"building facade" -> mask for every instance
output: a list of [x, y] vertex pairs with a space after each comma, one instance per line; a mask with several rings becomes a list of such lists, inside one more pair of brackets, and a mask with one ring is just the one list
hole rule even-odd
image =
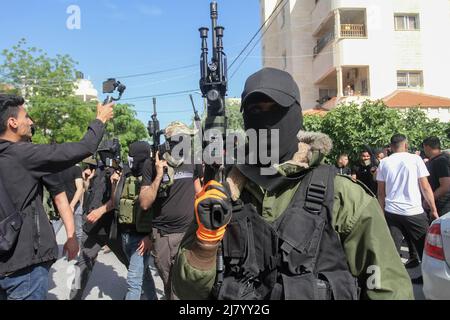
[[89, 79], [85, 79], [83, 73], [77, 71], [76, 76], [75, 87], [74, 91], [74, 95], [79, 98], [85, 102], [94, 101], [98, 101], [98, 92], [95, 88], [93, 84]]
[[450, 74], [450, 42], [447, 35], [450, 34], [450, 0], [260, 0], [262, 23], [272, 16], [267, 22], [266, 27], [271, 23], [262, 39], [263, 66], [284, 69], [292, 74], [300, 87], [303, 109], [309, 109], [322, 105], [335, 96], [337, 101], [347, 100], [383, 99], [397, 90], [409, 90], [444, 97], [450, 97], [450, 86], [447, 79]]

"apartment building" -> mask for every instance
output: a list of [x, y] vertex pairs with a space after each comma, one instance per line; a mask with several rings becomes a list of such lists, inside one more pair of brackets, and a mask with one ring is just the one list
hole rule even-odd
[[[401, 89], [441, 97], [450, 97], [450, 85], [448, 79], [450, 72], [450, 0], [260, 0], [262, 23], [272, 16], [267, 23], [268, 28], [263, 37], [262, 44], [263, 65], [284, 69], [292, 74], [300, 86], [303, 109], [309, 109], [326, 104], [330, 107], [330, 99], [336, 97], [333, 101], [350, 101], [361, 102], [367, 99], [382, 99]], [[434, 116], [446, 121], [450, 118], [450, 108], [439, 106], [437, 116], [434, 108]]]
[[98, 92], [95, 88], [93, 84], [89, 79], [85, 79], [84, 74], [81, 72], [77, 71], [76, 74], [76, 78], [74, 91], [74, 95], [79, 98], [85, 102], [94, 101], [98, 101]]

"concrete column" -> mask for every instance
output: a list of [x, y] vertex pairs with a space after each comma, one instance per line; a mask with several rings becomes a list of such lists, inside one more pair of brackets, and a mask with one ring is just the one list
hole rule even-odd
[[338, 98], [343, 97], [343, 87], [342, 70], [342, 66], [341, 68], [340, 66], [336, 68], [337, 82], [337, 96]]
[[336, 9], [335, 11], [334, 9], [335, 27], [335, 39], [340, 39], [341, 35], [341, 28], [340, 13], [339, 9]]

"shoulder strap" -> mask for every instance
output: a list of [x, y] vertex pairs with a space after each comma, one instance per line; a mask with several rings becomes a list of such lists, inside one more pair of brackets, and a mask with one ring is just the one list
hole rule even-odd
[[304, 203], [303, 208], [308, 212], [312, 214], [318, 215], [321, 213], [323, 205], [328, 205], [327, 201], [330, 201], [330, 192], [332, 200], [334, 189], [333, 183], [336, 172], [333, 167], [326, 165], [320, 165], [320, 166], [312, 170], [305, 178], [301, 185], [302, 192], [299, 193], [304, 199]]
[[129, 167], [124, 167], [121, 177], [118, 183], [115, 191], [114, 200], [114, 217], [110, 230], [109, 238], [112, 239], [117, 239], [118, 227], [118, 220], [120, 212], [120, 202], [126, 179], [127, 181], [127, 176], [130, 172], [131, 171], [127, 168]]

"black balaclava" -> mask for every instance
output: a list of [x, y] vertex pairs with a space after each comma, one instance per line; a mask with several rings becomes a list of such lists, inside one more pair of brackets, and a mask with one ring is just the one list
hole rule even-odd
[[[243, 114], [245, 130], [252, 129], [257, 130], [261, 129], [272, 130], [272, 129], [279, 130], [279, 164], [291, 160], [298, 148], [297, 134], [302, 128], [303, 123], [301, 109], [299, 103], [295, 103], [290, 107], [286, 108], [278, 105], [271, 111], [267, 112], [262, 112], [258, 114], [253, 114], [244, 109], [244, 114]], [[267, 142], [266, 148], [270, 150], [270, 135]], [[258, 138], [258, 148], [260, 147]]]
[[145, 162], [150, 156], [151, 151], [151, 147], [148, 143], [143, 141], [132, 143], [129, 147], [129, 158], [133, 160], [128, 162], [133, 176], [138, 177], [142, 175], [143, 171], [143, 167]]
[[[246, 82], [242, 96], [242, 101], [241, 110], [243, 114], [245, 129], [279, 129], [279, 163], [283, 163], [292, 159], [294, 154], [298, 151], [298, 142], [297, 135], [303, 126], [303, 120], [300, 102], [300, 92], [297, 84], [290, 74], [282, 70], [271, 68], [264, 68], [249, 77]], [[253, 165], [248, 163], [243, 165], [237, 165], [237, 167], [245, 176], [265, 189], [271, 191], [298, 177], [285, 177], [277, 173], [270, 175], [262, 175], [261, 170], [262, 166], [258, 158], [258, 165]], [[263, 112], [253, 113], [251, 109], [256, 110], [254, 105], [263, 102], [275, 102], [275, 107], [270, 112]], [[270, 148], [270, 144], [265, 147]]]

